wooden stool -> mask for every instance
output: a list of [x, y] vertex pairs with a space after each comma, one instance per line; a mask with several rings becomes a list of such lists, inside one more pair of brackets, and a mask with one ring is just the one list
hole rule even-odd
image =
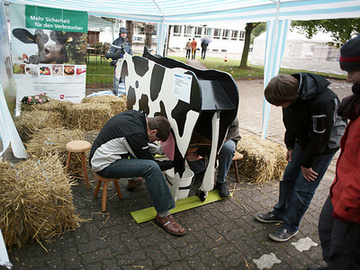
[[94, 172], [93, 176], [94, 174], [95, 179], [97, 179], [97, 183], [94, 195], [94, 198], [97, 198], [101, 185], [102, 181], [104, 183], [103, 186], [102, 200], [101, 211], [105, 213], [106, 207], [107, 195], [108, 183], [113, 181], [118, 195], [121, 200], [123, 198], [122, 195], [119, 184], [118, 182], [119, 178], [104, 178]]
[[88, 191], [90, 188], [87, 170], [85, 158], [85, 151], [90, 150], [92, 145], [88, 142], [83, 140], [75, 140], [66, 144], [66, 150], [69, 152], [66, 164], [66, 174], [68, 174], [69, 173], [69, 169], [71, 158], [73, 153], [80, 153], [81, 155], [82, 170], [76, 171], [70, 174], [74, 174], [83, 171], [84, 173], [84, 178], [82, 177], [77, 177], [73, 176], [74, 178], [83, 179], [84, 179], [87, 186]]
[[240, 153], [236, 151], [235, 150], [235, 154], [233, 158], [233, 165], [235, 169], [235, 171], [237, 183], [241, 182], [240, 181], [238, 169], [238, 160], [241, 160], [243, 157], [244, 156]]

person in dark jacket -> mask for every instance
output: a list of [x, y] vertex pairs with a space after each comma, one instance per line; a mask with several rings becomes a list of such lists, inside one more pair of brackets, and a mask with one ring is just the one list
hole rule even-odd
[[206, 55], [207, 48], [209, 44], [203, 41], [201, 43], [201, 59], [205, 59]]
[[297, 234], [301, 219], [307, 210], [315, 192], [335, 153], [339, 148], [339, 142], [346, 124], [337, 114], [339, 101], [337, 95], [327, 87], [331, 84], [322, 77], [309, 73], [300, 73], [291, 75], [280, 75], [272, 79], [265, 89], [265, 99], [273, 105], [283, 107], [283, 121], [286, 129], [285, 136], [285, 143], [288, 150], [286, 158], [288, 162], [283, 178], [280, 183], [279, 199], [273, 210], [265, 214], [259, 214], [255, 217], [259, 222], [268, 223], [283, 223], [280, 227], [268, 235], [274, 241], [283, 242], [288, 240]]
[[[127, 29], [124, 27], [120, 27], [119, 32], [119, 36], [118, 38], [114, 40], [112, 44], [118, 47], [123, 47], [124, 51], [129, 54], [132, 55], [132, 50], [131, 45], [127, 38]], [[120, 84], [119, 79], [115, 76], [115, 72], [117, 64], [119, 60], [119, 59], [110, 62], [110, 65], [115, 67], [114, 68], [113, 87], [113, 94], [118, 97], [119, 82]], [[121, 51], [119, 49], [112, 46], [111, 46], [109, 50], [109, 53], [117, 53]]]
[[104, 126], [95, 140], [90, 151], [89, 162], [92, 168], [96, 173], [105, 178], [117, 178], [140, 177], [145, 178], [145, 183], [157, 213], [156, 220], [168, 233], [178, 236], [185, 235], [185, 230], [175, 221], [169, 210], [175, 207], [175, 203], [162, 172], [174, 167], [174, 163], [168, 160], [162, 161], [158, 161], [153, 158], [149, 145], [149, 141], [166, 141], [170, 133], [171, 127], [167, 119], [161, 116], [147, 118], [144, 112], [131, 110], [116, 115], [109, 120]]
[[[225, 198], [230, 196], [230, 192], [227, 186], [226, 181], [226, 177], [231, 165], [233, 158], [235, 154], [237, 143], [241, 138], [239, 130], [239, 122], [238, 118], [236, 118], [229, 127], [227, 136], [218, 156], [219, 156], [219, 161], [218, 172], [214, 189], [218, 190], [220, 197]], [[198, 153], [195, 152], [185, 158], [187, 158], [190, 169], [194, 172], [196, 181], [198, 180], [201, 181], [203, 177], [206, 168], [204, 159], [201, 156], [200, 159]]]
[[339, 269], [344, 270], [360, 269], [360, 34], [344, 44], [340, 50], [340, 68], [348, 72], [347, 81], [354, 83], [352, 89], [353, 95], [346, 98], [340, 103], [339, 110], [339, 115], [350, 120], [346, 128], [345, 133], [341, 140], [341, 150], [340, 155], [337, 161], [335, 179], [330, 189], [330, 194], [325, 203], [320, 214], [319, 225], [319, 236], [323, 252], [323, 257], [328, 266], [319, 268], [315, 267], [308, 267], [312, 270], [319, 269], [335, 270]]

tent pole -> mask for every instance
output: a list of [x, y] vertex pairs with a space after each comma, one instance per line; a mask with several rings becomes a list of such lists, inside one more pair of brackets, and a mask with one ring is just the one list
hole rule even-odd
[[[279, 24], [279, 20], [280, 0], [272, 1], [276, 3], [276, 14], [274, 22], [273, 30], [271, 34], [271, 44], [266, 46], [270, 46], [269, 54], [267, 56], [267, 62], [264, 68], [264, 90], [271, 78], [279, 71], [274, 69], [278, 68], [274, 66], [276, 65], [274, 58], [275, 56], [275, 44], [278, 37]], [[270, 111], [271, 106], [264, 97], [263, 111], [262, 124], [262, 131], [261, 138], [266, 139], [268, 123]], [[267, 31], [269, 31], [270, 24], [268, 21], [267, 27]], [[269, 41], [267, 38], [267, 44]]]

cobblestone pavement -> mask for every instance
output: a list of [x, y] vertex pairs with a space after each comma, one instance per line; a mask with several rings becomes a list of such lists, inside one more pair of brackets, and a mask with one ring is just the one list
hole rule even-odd
[[[14, 269], [190, 269], [305, 269], [311, 265], [322, 266], [322, 260], [317, 229], [318, 215], [328, 194], [329, 187], [334, 177], [333, 170], [328, 170], [318, 189], [310, 206], [302, 221], [298, 234], [287, 243], [277, 243], [270, 240], [267, 235], [278, 226], [273, 224], [265, 225], [255, 221], [254, 214], [269, 211], [277, 201], [278, 193], [278, 183], [273, 181], [259, 185], [251, 184], [245, 181], [236, 184], [233, 171], [229, 173], [227, 181], [234, 195], [230, 198], [178, 213], [174, 216], [188, 231], [184, 237], [178, 238], [170, 235], [155, 225], [152, 221], [138, 224], [131, 217], [130, 212], [152, 206], [144, 183], [135, 192], [129, 192], [125, 189], [126, 181], [120, 183], [124, 199], [119, 200], [113, 186], [109, 188], [106, 214], [100, 211], [101, 199], [94, 199], [95, 180], [91, 177], [91, 190], [87, 192], [85, 184], [81, 182], [73, 187], [74, 201], [78, 211], [84, 220], [78, 229], [64, 233], [51, 243], [32, 243], [20, 249], [14, 248], [8, 253]], [[248, 81], [239, 80], [237, 84], [240, 92], [240, 106], [239, 115], [242, 133], [261, 134], [262, 101], [263, 84], [262, 80]], [[283, 130], [281, 119], [281, 110], [272, 106], [269, 124], [268, 138], [282, 144]], [[344, 96], [350, 93], [349, 85], [340, 81], [332, 81], [332, 87]]]

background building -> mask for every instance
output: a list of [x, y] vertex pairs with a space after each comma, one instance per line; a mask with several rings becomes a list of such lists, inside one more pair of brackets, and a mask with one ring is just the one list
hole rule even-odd
[[[242, 52], [245, 36], [245, 24], [233, 24], [219, 25], [215, 24], [213, 25], [170, 25], [169, 30], [169, 50], [174, 51], [185, 51], [185, 45], [189, 38], [195, 38], [198, 44], [198, 48], [200, 48], [201, 38], [205, 36], [209, 37], [212, 41], [208, 47], [208, 51], [213, 52], [238, 53]], [[114, 39], [118, 37], [119, 27], [126, 27], [126, 21], [117, 19], [106, 19], [94, 16], [89, 16], [88, 39], [89, 45], [98, 42], [106, 43], [111, 43]], [[133, 26], [132, 41], [134, 52], [142, 51], [146, 38], [146, 33], [148, 29], [152, 29], [152, 44], [154, 48], [157, 44], [156, 28], [156, 24], [145, 23], [141, 22], [132, 22]], [[154, 26], [150, 28], [146, 25], [151, 25]]]

